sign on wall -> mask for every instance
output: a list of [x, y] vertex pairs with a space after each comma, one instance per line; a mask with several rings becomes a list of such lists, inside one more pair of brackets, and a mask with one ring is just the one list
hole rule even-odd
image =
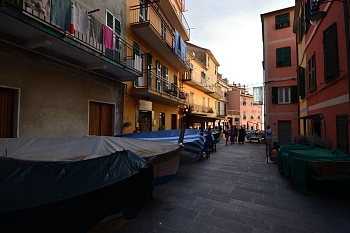
[[253, 87], [253, 104], [256, 105], [263, 105], [263, 93], [262, 89], [263, 91], [262, 87]]

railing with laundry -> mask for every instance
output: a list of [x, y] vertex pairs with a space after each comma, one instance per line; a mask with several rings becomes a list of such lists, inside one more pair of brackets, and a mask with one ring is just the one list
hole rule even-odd
[[100, 21], [76, 3], [73, 3], [69, 0], [51, 1], [53, 0], [5, 0], [6, 6], [20, 10], [23, 14], [39, 21], [42, 23], [52, 27], [64, 35], [64, 38], [70, 38], [94, 52], [107, 57], [113, 61], [138, 71], [142, 71], [142, 63], [143, 51], [138, 47], [138, 56], [134, 56], [136, 47], [126, 41], [112, 29]]

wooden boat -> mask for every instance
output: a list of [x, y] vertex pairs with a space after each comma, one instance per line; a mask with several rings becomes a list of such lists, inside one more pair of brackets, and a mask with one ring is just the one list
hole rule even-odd
[[137, 213], [151, 197], [154, 183], [158, 182], [163, 183], [169, 180], [176, 172], [183, 146], [172, 143], [113, 137], [93, 137], [45, 138], [36, 138], [0, 139], [0, 232], [86, 232], [92, 227], [96, 225], [106, 216], [122, 211], [125, 218], [133, 218]]
[[[211, 147], [215, 140], [216, 140], [211, 132], [206, 131], [202, 132], [197, 129], [185, 129], [183, 142], [184, 148], [181, 155], [181, 162], [184, 163], [194, 162], [198, 160], [204, 153], [208, 153], [209, 148]], [[152, 140], [167, 142], [173, 142], [173, 143], [177, 142], [181, 131], [180, 129], [175, 129], [173, 130], [165, 130], [146, 132], [141, 132], [129, 134], [118, 135], [117, 137], [136, 138], [140, 139], [154, 141]], [[215, 131], [215, 134], [218, 138], [218, 132]]]

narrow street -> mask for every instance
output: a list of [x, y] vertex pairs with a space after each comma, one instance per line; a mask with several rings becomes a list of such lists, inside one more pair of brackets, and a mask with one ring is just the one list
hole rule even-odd
[[155, 187], [153, 192], [154, 200], [143, 209], [136, 218], [127, 222], [113, 233], [132, 232], [174, 232], [222, 233], [226, 232], [251, 233], [281, 232], [286, 233], [308, 233], [312, 232], [323, 233], [350, 233], [350, 197], [349, 186], [331, 183], [308, 182], [308, 194], [302, 195], [297, 191], [291, 181], [280, 174], [275, 163], [266, 164], [265, 149], [265, 144], [253, 143], [236, 144], [226, 146], [223, 140], [217, 146], [217, 152], [212, 153], [208, 160], [204, 158], [193, 164], [180, 164], [178, 171], [174, 179], [165, 185]]

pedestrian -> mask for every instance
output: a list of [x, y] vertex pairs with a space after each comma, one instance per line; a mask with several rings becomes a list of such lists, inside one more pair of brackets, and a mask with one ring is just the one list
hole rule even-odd
[[244, 144], [245, 139], [246, 135], [246, 131], [244, 127], [242, 125], [241, 128], [239, 130], [238, 142]]
[[270, 126], [271, 125], [267, 125], [266, 133], [265, 138], [267, 145], [268, 149], [270, 149], [272, 144], [272, 130]]
[[234, 128], [235, 132], [235, 142], [239, 141], [238, 140], [238, 132], [239, 134], [238, 129], [235, 124]]
[[229, 137], [229, 130], [228, 125], [225, 125], [225, 127], [223, 131], [223, 132], [225, 136], [226, 141], [226, 145], [227, 145]]
[[233, 126], [232, 125], [229, 132], [230, 136], [230, 141], [231, 143], [229, 144], [234, 144], [235, 139], [236, 135], [236, 132]]

